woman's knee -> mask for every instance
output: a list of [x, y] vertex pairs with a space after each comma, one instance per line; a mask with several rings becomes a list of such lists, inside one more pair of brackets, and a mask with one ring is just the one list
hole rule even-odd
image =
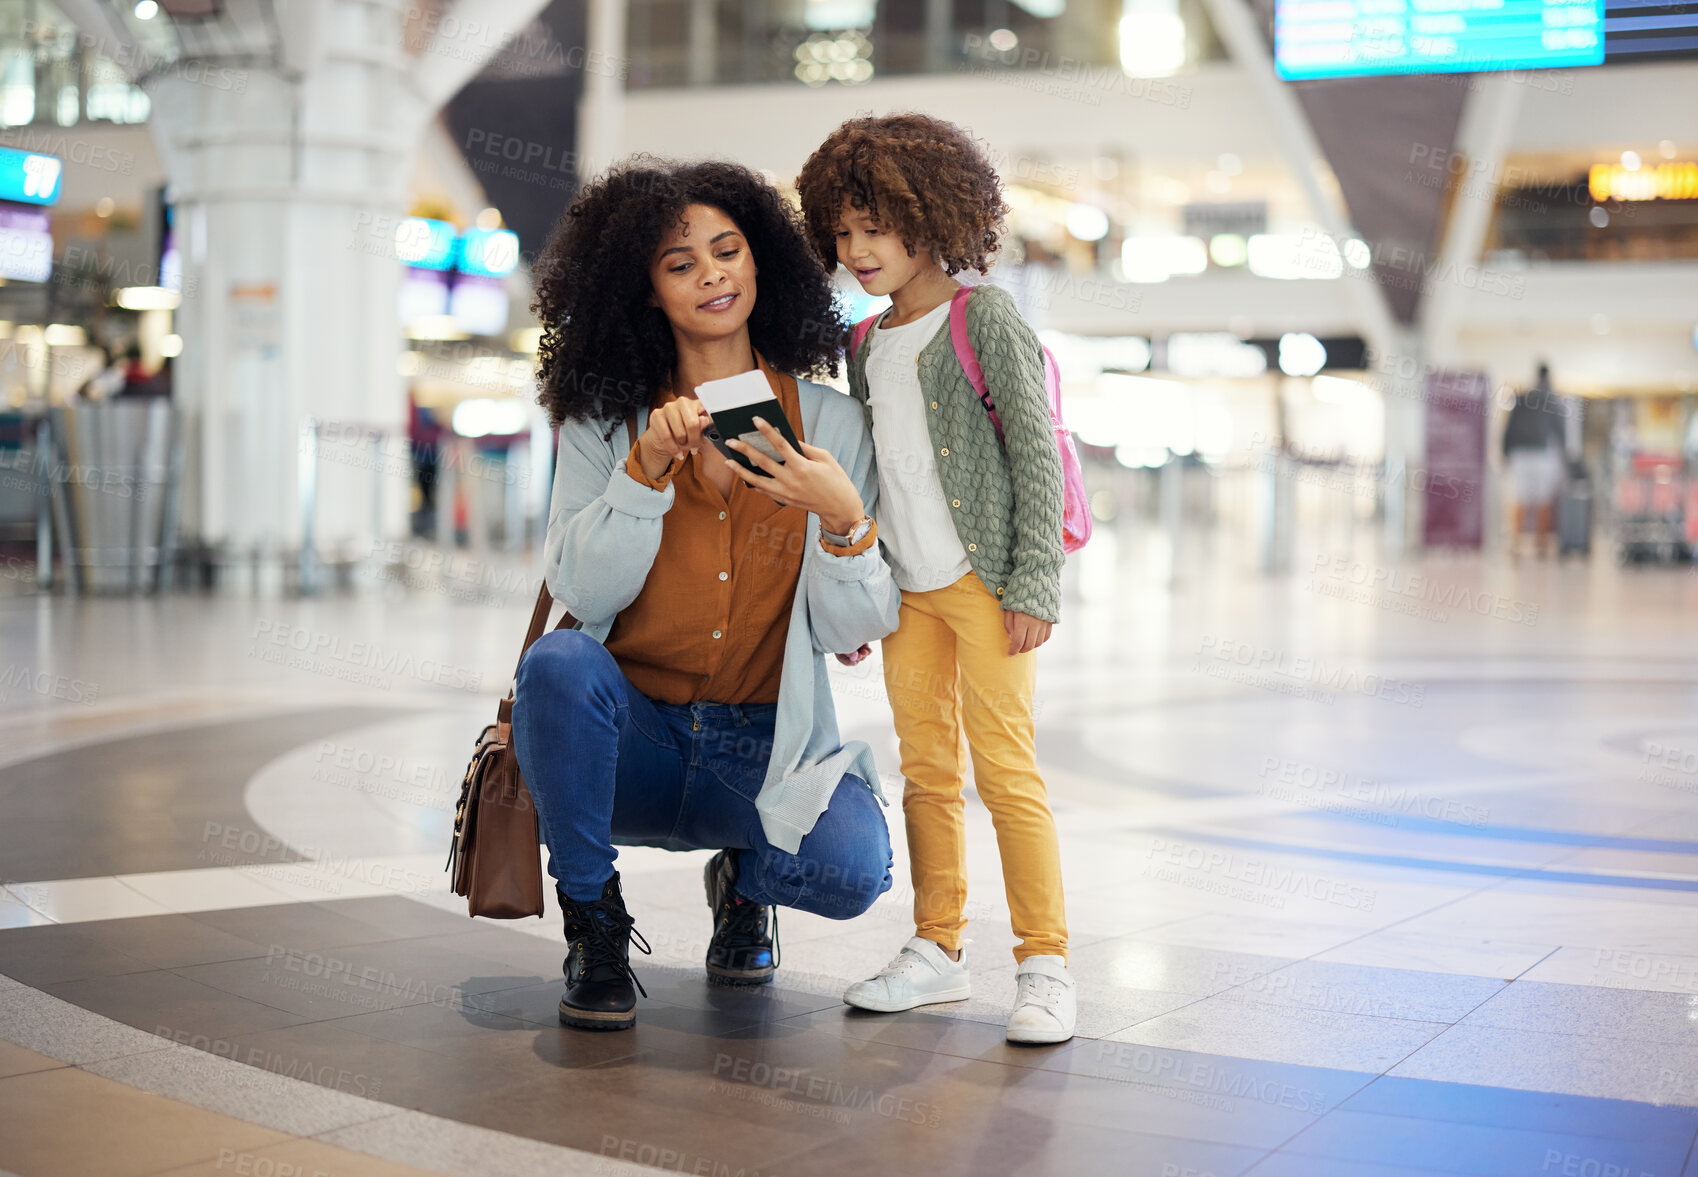
[[[839, 812], [827, 811], [833, 827], [829, 853], [804, 865], [811, 876], [808, 889], [814, 901], [810, 909], [831, 919], [849, 919], [865, 913], [880, 896], [891, 888], [893, 858], [887, 826], [877, 800], [859, 778], [846, 777], [839, 791], [852, 790]], [[839, 810], [839, 799], [834, 799], [832, 810]]]
[[599, 691], [611, 692], [617, 681], [617, 664], [602, 644], [578, 630], [564, 629], [547, 632], [535, 642], [522, 658], [517, 677], [519, 699], [529, 693], [542, 692], [555, 697], [588, 697]]

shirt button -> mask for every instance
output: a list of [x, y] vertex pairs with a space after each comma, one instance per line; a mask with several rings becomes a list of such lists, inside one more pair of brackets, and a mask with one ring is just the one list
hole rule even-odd
[[940, 450], [940, 456], [949, 456], [949, 449], [946, 447], [942, 447]]
[[718, 513], [719, 520], [723, 521], [727, 518], [726, 512], [722, 511]]
[[714, 639], [720, 639], [722, 636], [722, 631], [717, 629], [711, 632]]
[[724, 581], [728, 579], [728, 572], [723, 571], [718, 574], [719, 580]]

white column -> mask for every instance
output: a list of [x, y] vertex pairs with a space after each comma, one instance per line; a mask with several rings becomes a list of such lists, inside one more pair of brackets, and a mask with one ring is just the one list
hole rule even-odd
[[177, 399], [188, 415], [189, 438], [182, 502], [182, 531], [231, 551], [285, 557], [302, 542], [300, 436], [308, 419], [381, 430], [391, 439], [381, 453], [352, 430], [333, 430], [320, 442], [313, 535], [320, 548], [367, 554], [374, 540], [404, 534], [410, 481], [397, 297], [401, 268], [392, 248], [396, 221], [405, 214], [410, 162], [433, 115], [541, 6], [542, 0], [465, 0], [447, 7], [420, 51], [409, 56], [402, 35], [407, 6], [399, 0], [326, 0], [290, 8], [282, 28], [285, 68], [236, 70], [240, 88], [191, 84], [192, 71], [172, 70], [149, 83], [153, 122], [180, 228], [184, 294], [177, 321], [185, 346], [177, 366]]
[[[580, 177], [588, 177], [606, 168], [623, 153], [624, 111], [624, 69], [611, 70], [587, 70], [584, 75], [585, 87], [578, 113], [577, 138]], [[625, 6], [622, 0], [588, 0], [586, 60], [624, 62], [626, 58]]]

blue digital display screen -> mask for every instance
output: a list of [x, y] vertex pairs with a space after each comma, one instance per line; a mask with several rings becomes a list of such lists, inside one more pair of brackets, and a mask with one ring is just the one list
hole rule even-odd
[[456, 228], [451, 222], [423, 217], [407, 217], [396, 226], [395, 243], [397, 257], [408, 265], [421, 269], [446, 270], [453, 266], [456, 243]]
[[1605, 57], [1604, 0], [1275, 0], [1275, 62], [1278, 75], [1287, 79], [1564, 68], [1602, 64]]
[[63, 162], [57, 157], [7, 148], [0, 148], [0, 200], [28, 203], [47, 206], [55, 204], [59, 198], [63, 169]]
[[519, 261], [519, 238], [511, 230], [470, 228], [460, 238], [457, 268], [467, 274], [500, 277], [513, 272]]

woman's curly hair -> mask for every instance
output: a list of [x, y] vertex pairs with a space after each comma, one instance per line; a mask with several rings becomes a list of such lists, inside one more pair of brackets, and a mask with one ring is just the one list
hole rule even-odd
[[743, 232], [758, 270], [757, 298], [748, 320], [751, 344], [776, 369], [798, 375], [835, 374], [845, 322], [828, 276], [811, 249], [797, 212], [756, 172], [726, 161], [679, 163], [638, 154], [584, 185], [558, 223], [532, 271], [536, 294], [531, 306], [541, 325], [537, 398], [555, 426], [567, 420], [605, 422], [610, 432], [624, 417], [647, 410], [676, 363], [674, 336], [665, 312], [651, 304], [650, 261], [663, 236], [693, 203], [720, 209]]
[[997, 172], [977, 142], [956, 124], [918, 113], [850, 119], [837, 128], [805, 163], [797, 182], [809, 237], [829, 270], [838, 265], [835, 232], [845, 198], [904, 241], [911, 256], [923, 251], [935, 257], [950, 275], [969, 268], [987, 273], [1008, 209]]

